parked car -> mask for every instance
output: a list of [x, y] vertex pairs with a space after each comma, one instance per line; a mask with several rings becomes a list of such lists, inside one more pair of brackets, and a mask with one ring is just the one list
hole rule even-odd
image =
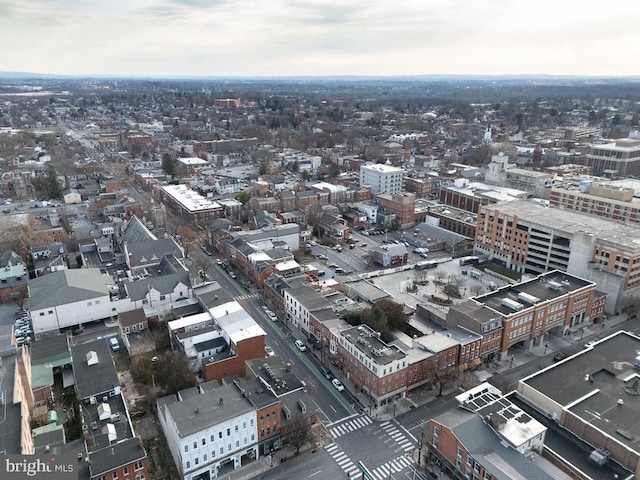
[[333, 375], [331, 371], [328, 367], [324, 366], [322, 366], [321, 365], [320, 370], [324, 377], [328, 380], [332, 380], [333, 376]]
[[264, 312], [265, 310], [265, 313], [269, 311], [269, 308], [265, 305], [261, 305], [261, 308]]
[[115, 337], [111, 337], [109, 341], [111, 349], [114, 351], [118, 351], [120, 349], [120, 345], [118, 339]]
[[340, 381], [339, 379], [335, 378], [332, 381], [333, 386], [337, 389], [336, 390], [340, 391], [340, 392], [344, 390], [344, 386]]
[[360, 244], [360, 247], [364, 248], [367, 247], [367, 243], [364, 243], [364, 242]]
[[297, 347], [299, 351], [304, 352], [308, 349], [307, 348], [305, 344], [300, 340], [296, 340], [295, 342], [295, 346]]
[[229, 275], [232, 279], [236, 279], [237, 277], [237, 276], [233, 271], [229, 271]]
[[553, 358], [554, 362], [558, 362], [565, 359], [568, 356], [567, 353], [563, 352], [559, 352], [555, 354]]
[[585, 343], [584, 347], [587, 348], [593, 347], [596, 343], [596, 341], [592, 341], [594, 340], [590, 341], [587, 341], [589, 342]]
[[278, 319], [277, 315], [274, 312], [270, 311], [266, 313], [272, 321], [277, 321]]
[[273, 350], [270, 346], [266, 345], [265, 348], [265, 352], [268, 357], [271, 357], [275, 355], [274, 351]]
[[216, 264], [220, 266], [224, 265], [223, 264], [222, 260], [221, 260], [217, 258], [216, 260]]
[[335, 270], [336, 273], [345, 273], [345, 270], [343, 268], [339, 267], [338, 266]]

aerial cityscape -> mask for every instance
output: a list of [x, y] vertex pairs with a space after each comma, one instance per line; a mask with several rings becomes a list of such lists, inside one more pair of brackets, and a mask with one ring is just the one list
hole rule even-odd
[[1, 397], [0, 449], [11, 455], [72, 455], [79, 479], [102, 479], [463, 478], [632, 478], [639, 468], [638, 421], [640, 329], [636, 317], [640, 285], [639, 200], [640, 182], [639, 83], [626, 79], [517, 78], [246, 80], [110, 79], [7, 75], [0, 81], [0, 145], [2, 213], [0, 313]]
[[11, 40], [0, 70], [0, 417], [0, 477], [94, 480], [376, 480], [633, 479], [640, 475], [640, 82], [636, 63], [638, 4], [609, 5], [614, 23], [604, 24], [602, 8], [549, 3], [476, 2], [465, 6], [430, 2], [155, 0], [136, 2], [7, 2], [0, 5], [0, 28]]

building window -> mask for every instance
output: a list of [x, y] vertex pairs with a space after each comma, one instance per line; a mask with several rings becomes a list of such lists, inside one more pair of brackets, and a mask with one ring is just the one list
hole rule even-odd
[[128, 475], [129, 471], [128, 473], [128, 466], [124, 466], [126, 467], [123, 467], [123, 473], [124, 475]]
[[188, 445], [184, 445], [184, 452], [187, 453], [188, 451]]
[[193, 444], [193, 449], [197, 449], [197, 442], [194, 441]]
[[222, 432], [219, 432], [219, 439], [223, 438], [222, 437]]
[[202, 445], [204, 446], [206, 443], [206, 439], [204, 438], [202, 438]]
[[186, 461], [186, 468], [189, 469], [191, 465], [190, 466], [190, 461]]
[[118, 472], [116, 471], [115, 470], [112, 474], [112, 476], [113, 480], [117, 480], [118, 478]]
[[227, 436], [230, 436], [231, 431], [230, 428], [227, 428]]

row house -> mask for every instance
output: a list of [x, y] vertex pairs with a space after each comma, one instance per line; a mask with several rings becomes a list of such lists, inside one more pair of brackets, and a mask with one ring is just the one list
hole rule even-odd
[[256, 409], [246, 397], [238, 395], [237, 387], [233, 384], [215, 387], [205, 383], [197, 387], [158, 399], [157, 404], [158, 417], [180, 478], [186, 480], [205, 478], [217, 478], [221, 469], [234, 470], [258, 458], [258, 427], [256, 419]]
[[276, 212], [281, 210], [281, 202], [278, 198], [274, 197], [253, 197], [251, 200], [251, 209], [254, 211], [259, 211]]
[[347, 379], [360, 391], [369, 397], [371, 404], [376, 407], [389, 404], [406, 396], [407, 386], [407, 373], [409, 364], [407, 354], [395, 345], [387, 344], [380, 339], [379, 334], [366, 325], [360, 326], [342, 330], [337, 337], [337, 342], [330, 342], [331, 354], [338, 356], [338, 364]]
[[308, 336], [311, 332], [311, 313], [321, 310], [331, 309], [333, 305], [329, 301], [312, 288], [305, 285], [300, 285], [284, 291], [284, 301], [286, 312], [286, 322], [294, 327], [303, 331]]

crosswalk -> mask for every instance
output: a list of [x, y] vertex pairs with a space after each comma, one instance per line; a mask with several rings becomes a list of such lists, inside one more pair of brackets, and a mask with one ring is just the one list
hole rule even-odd
[[406, 452], [412, 451], [415, 447], [407, 438], [397, 427], [395, 424], [390, 421], [386, 421], [380, 424], [381, 427], [394, 441], [397, 444]]
[[324, 447], [325, 449], [343, 471], [347, 474], [349, 479], [356, 480], [361, 478], [362, 474], [358, 468], [350, 458], [344, 453], [339, 445], [335, 443], [332, 443]]
[[405, 454], [382, 465], [371, 470], [370, 471], [374, 479], [375, 480], [385, 480], [389, 478], [393, 474], [401, 471], [415, 464], [414, 460], [413, 460], [409, 454]]
[[343, 435], [364, 427], [372, 423], [370, 416], [362, 415], [336, 426], [329, 428], [329, 433], [334, 437], [332, 438], [337, 438]]
[[250, 294], [246, 294], [234, 297], [234, 300], [238, 301], [242, 300], [253, 299], [251, 298], [256, 298], [258, 297], [258, 293], [252, 293]]

